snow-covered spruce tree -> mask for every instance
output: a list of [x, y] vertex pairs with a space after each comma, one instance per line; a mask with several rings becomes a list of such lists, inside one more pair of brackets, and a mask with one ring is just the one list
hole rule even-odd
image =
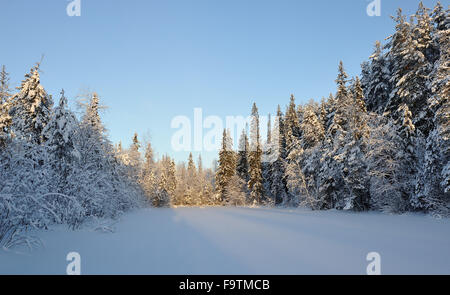
[[293, 94], [291, 94], [290, 101], [290, 102], [287, 108], [284, 120], [286, 147], [287, 145], [287, 153], [289, 153], [289, 151], [292, 145], [292, 143], [295, 139], [300, 137], [300, 124], [298, 114], [296, 110], [295, 98]]
[[298, 143], [302, 146], [296, 149], [296, 157], [294, 152], [289, 155], [294, 158], [290, 160], [288, 166], [288, 184], [291, 190], [296, 190], [299, 195], [298, 199], [299, 205], [309, 207], [313, 209], [320, 209], [321, 203], [319, 192], [319, 176], [317, 172], [320, 167], [320, 145], [324, 137], [324, 127], [316, 113], [320, 113], [319, 108], [312, 100], [303, 109], [303, 119], [300, 126], [302, 134], [302, 140]]
[[322, 119], [324, 125], [324, 129], [325, 133], [327, 133], [333, 121], [333, 118], [336, 110], [336, 106], [337, 104], [333, 94], [331, 93], [330, 92], [328, 99], [324, 101], [326, 102], [324, 104], [325, 114], [324, 116], [320, 118]]
[[75, 161], [80, 160], [80, 154], [76, 148], [75, 135], [78, 129], [78, 122], [75, 116], [67, 107], [67, 100], [64, 94], [64, 90], [62, 90], [59, 104], [54, 110], [50, 120], [44, 128], [42, 133], [45, 140], [46, 138], [45, 145], [49, 152], [51, 161], [50, 165], [56, 179], [52, 182], [53, 188], [51, 191], [60, 193], [64, 193], [68, 185], [68, 177], [72, 170]]
[[346, 192], [343, 200], [344, 204], [338, 207], [344, 206], [343, 209], [349, 209], [361, 211], [369, 209], [370, 202], [369, 199], [368, 178], [366, 166], [367, 139], [369, 135], [368, 118], [364, 101], [363, 92], [358, 76], [350, 87], [352, 91], [350, 94], [352, 102], [349, 106], [348, 113], [349, 121], [348, 132], [345, 139], [345, 144], [342, 150], [344, 161], [344, 168], [343, 172], [345, 188]]
[[250, 202], [255, 205], [261, 204], [263, 197], [263, 191], [262, 162], [262, 151], [260, 135], [259, 120], [259, 116], [257, 107], [255, 102], [252, 108], [250, 130], [250, 141], [249, 164], [249, 177], [248, 186], [250, 193]]
[[285, 170], [286, 166], [286, 145], [285, 134], [284, 121], [283, 114], [279, 105], [278, 104], [277, 112], [277, 116], [274, 124], [274, 128], [272, 132], [272, 139], [271, 146], [272, 144], [270, 159], [267, 159], [271, 162], [270, 179], [271, 183], [270, 188], [270, 195], [272, 196], [274, 204], [277, 205], [281, 204], [287, 200], [287, 196], [286, 174]]
[[142, 167], [142, 172], [140, 177], [140, 181], [139, 181], [147, 199], [154, 205], [156, 205], [154, 201], [156, 196], [157, 185], [156, 178], [156, 170], [154, 158], [153, 154], [153, 150], [150, 143], [147, 143], [144, 156], [144, 161]]
[[106, 135], [106, 131], [100, 119], [99, 111], [101, 108], [98, 95], [95, 92], [86, 106], [86, 109], [76, 136], [76, 149], [80, 154], [80, 159], [73, 168], [73, 173], [69, 176], [68, 181], [71, 185], [67, 193], [77, 197], [86, 211], [86, 216], [107, 217], [114, 217], [126, 210], [141, 205], [143, 198], [143, 192], [134, 175], [130, 175], [130, 168], [118, 158], [112, 145]]
[[34, 144], [40, 144], [46, 140], [42, 135], [42, 131], [49, 121], [51, 117], [51, 111], [53, 104], [51, 96], [48, 95], [40, 83], [39, 64], [31, 69], [29, 73], [25, 75], [25, 80], [23, 80], [21, 86], [17, 88], [20, 91], [12, 96], [12, 106], [10, 109], [10, 114], [13, 119], [12, 126], [12, 130], [15, 136]]
[[395, 21], [397, 22], [396, 31], [387, 45], [389, 49], [388, 56], [391, 69], [391, 78], [392, 90], [389, 97], [389, 100], [385, 108], [385, 112], [396, 120], [397, 109], [401, 104], [406, 104], [413, 115], [413, 123], [426, 137], [431, 129], [429, 117], [430, 115], [427, 106], [427, 99], [430, 95], [431, 90], [427, 82], [427, 78], [431, 71], [431, 64], [427, 61], [426, 52], [431, 46], [431, 39], [429, 26], [431, 26], [431, 19], [425, 11], [419, 12], [422, 16], [418, 25], [414, 25], [412, 17], [410, 22], [406, 22], [406, 17], [402, 15], [402, 10], [399, 9]]
[[2, 69], [0, 73], [0, 104], [2, 104], [9, 100], [11, 94], [9, 73], [7, 72], [6, 71], [5, 65], [2, 65]]
[[286, 160], [287, 160], [287, 163], [285, 171], [286, 183], [288, 191], [288, 198], [283, 204], [289, 206], [296, 206], [300, 205], [302, 198], [307, 195], [306, 179], [303, 174], [302, 169], [302, 159], [304, 151], [302, 147], [300, 139], [294, 136], [291, 140], [291, 148]]
[[186, 180], [186, 190], [188, 194], [188, 198], [186, 198], [186, 205], [193, 206], [193, 205], [197, 205], [199, 203], [198, 196], [199, 198], [198, 192], [199, 192], [197, 176], [197, 169], [194, 162], [192, 153], [190, 153], [188, 158], [188, 162]]
[[310, 101], [304, 108], [303, 119], [301, 123], [300, 127], [302, 131], [302, 145], [304, 150], [314, 147], [323, 140], [324, 136], [324, 130], [323, 126], [319, 120], [316, 113], [316, 107], [313, 101]]
[[[332, 108], [333, 112], [330, 115], [331, 123], [326, 132], [321, 152], [322, 156], [320, 161], [319, 178], [320, 189], [319, 194], [319, 199], [322, 200], [321, 209], [328, 209], [343, 206], [343, 199], [345, 198], [344, 181], [344, 156], [343, 149], [345, 145], [349, 126], [348, 123], [349, 118], [348, 114], [352, 103], [352, 99], [346, 84], [348, 76], [345, 71], [341, 60], [338, 70], [338, 76], [336, 80], [338, 89], [336, 95], [330, 102], [334, 104]], [[337, 203], [340, 199], [340, 204]]]
[[432, 36], [434, 29], [433, 19], [429, 13], [430, 9], [426, 8], [421, 1], [417, 10], [413, 17], [416, 19], [416, 23], [412, 30], [413, 36], [417, 43], [418, 48], [424, 55], [427, 61], [432, 65], [436, 58], [438, 49], [434, 47], [433, 41], [432, 43], [433, 36]]
[[[284, 137], [286, 144], [286, 168], [285, 172], [286, 182], [287, 185], [292, 187], [292, 182], [290, 186], [288, 180], [287, 171], [291, 161], [293, 161], [296, 163], [292, 163], [291, 167], [296, 166], [297, 159], [296, 158], [299, 153], [299, 144], [301, 144], [300, 139], [300, 133], [301, 133], [299, 116], [300, 112], [297, 112], [297, 108], [295, 102], [295, 97], [291, 93], [290, 102], [286, 110], [286, 113], [284, 119]], [[298, 199], [298, 194], [292, 189], [288, 189], [288, 193], [287, 197], [284, 201], [284, 205], [294, 205]], [[293, 171], [291, 168], [290, 173]]]
[[9, 84], [9, 74], [6, 70], [4, 64], [0, 73], [0, 149], [4, 148], [6, 144], [10, 137], [10, 131], [12, 122], [12, 118], [9, 114], [9, 110], [11, 106], [11, 92]]
[[188, 159], [187, 177], [188, 184], [192, 185], [192, 182], [194, 182], [197, 175], [197, 169], [194, 162], [192, 153], [190, 153]]
[[242, 191], [246, 194], [246, 198], [248, 198], [248, 189], [247, 184], [249, 180], [249, 158], [248, 160], [249, 152], [249, 146], [248, 137], [245, 129], [244, 129], [239, 139], [239, 142], [237, 156], [236, 171], [236, 175], [241, 179], [244, 184], [242, 187]]
[[321, 124], [322, 124], [322, 129], [324, 130], [324, 134], [326, 132], [326, 128], [325, 130], [327, 119], [327, 99], [326, 101], [325, 97], [322, 97], [319, 107], [318, 114], [318, 118]]
[[378, 40], [375, 45], [375, 49], [373, 53], [370, 57], [370, 62], [364, 62], [362, 65], [362, 75], [361, 82], [364, 93], [365, 102], [368, 110], [382, 114], [384, 110], [385, 106], [388, 101], [391, 90], [390, 73], [389, 65], [383, 52], [381, 43]]
[[222, 140], [222, 145], [221, 149], [219, 153], [219, 161], [215, 179], [216, 191], [216, 198], [219, 204], [223, 204], [227, 202], [227, 188], [229, 184], [231, 178], [236, 172], [236, 156], [233, 150], [233, 146], [232, 139], [228, 131], [224, 128]]
[[272, 132], [271, 119], [271, 115], [269, 112], [268, 116], [267, 129], [267, 135], [266, 140], [263, 144], [262, 153], [262, 162], [261, 166], [262, 170], [263, 186], [264, 196], [262, 201], [270, 206], [275, 204], [274, 198], [271, 194], [270, 188], [271, 186], [271, 177], [270, 173], [272, 168], [272, 158], [275, 151], [271, 149], [273, 148], [272, 141]]
[[[447, 30], [442, 29], [436, 33], [439, 37], [440, 59], [436, 63], [432, 75], [432, 95], [428, 101], [429, 107], [434, 114], [433, 123], [434, 128], [427, 138], [422, 168], [421, 166], [417, 176], [416, 191], [411, 200], [411, 205], [415, 208], [438, 214], [446, 215], [450, 214], [450, 132], [450, 60], [450, 25], [449, 14], [447, 14]], [[445, 23], [445, 19], [439, 18], [438, 24]]]
[[212, 184], [210, 180], [210, 173], [211, 173], [210, 169], [204, 169], [201, 155], [199, 155], [197, 162], [196, 188], [198, 197], [197, 196], [197, 201], [196, 205], [204, 206], [205, 205], [211, 205], [212, 197], [212, 190], [213, 192]]
[[153, 206], [158, 207], [167, 207], [171, 205], [184, 205], [183, 201], [176, 196], [177, 184], [176, 173], [175, 168], [175, 164], [172, 159], [168, 156], [163, 156], [158, 165], [158, 174], [157, 181], [158, 183], [152, 201]]
[[172, 201], [172, 204], [176, 206], [179, 205], [184, 205], [185, 203], [185, 196], [184, 196], [186, 189], [186, 179], [187, 171], [186, 166], [184, 162], [182, 162], [177, 164], [175, 168], [176, 178], [176, 187], [174, 193], [171, 197]]
[[398, 146], [399, 152], [398, 156], [400, 165], [399, 168], [399, 174], [400, 191], [402, 199], [402, 206], [398, 208], [394, 208], [395, 211], [406, 211], [410, 209], [410, 199], [414, 193], [415, 181], [417, 170], [418, 154], [417, 150], [422, 147], [421, 140], [420, 142], [421, 137], [417, 135], [417, 130], [413, 123], [412, 114], [407, 105], [403, 103], [398, 110], [398, 119], [395, 123], [397, 127], [397, 133], [400, 139]]
[[249, 166], [248, 162], [249, 146], [248, 137], [245, 129], [243, 129], [239, 139], [238, 151], [237, 156], [237, 162], [236, 171], [237, 175], [247, 182], [249, 179]]
[[367, 146], [367, 171], [369, 176], [370, 182], [369, 188], [370, 192], [370, 209], [388, 212], [401, 212], [405, 210], [406, 206], [403, 194], [402, 193], [404, 185], [404, 175], [402, 169], [404, 158], [404, 152], [401, 145], [403, 141], [397, 132], [397, 128], [392, 119], [376, 114], [372, 114], [370, 122], [370, 128], [371, 130]]
[[247, 184], [236, 174], [234, 174], [229, 180], [225, 189], [225, 196], [226, 204], [230, 206], [242, 206], [246, 205], [247, 201], [246, 191], [242, 188]]
[[169, 194], [169, 196], [173, 196], [177, 187], [176, 169], [175, 160], [170, 158], [168, 162], [167, 177], [167, 190]]
[[133, 136], [131, 145], [128, 150], [127, 155], [127, 160], [128, 160], [127, 164], [128, 172], [130, 179], [137, 183], [138, 182], [142, 172], [142, 162], [140, 150], [141, 146], [138, 136], [139, 135], [135, 132]]

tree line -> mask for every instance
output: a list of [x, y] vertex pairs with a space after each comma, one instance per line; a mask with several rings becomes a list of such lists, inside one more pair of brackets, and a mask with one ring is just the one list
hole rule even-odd
[[417, 12], [408, 19], [399, 8], [395, 19], [395, 34], [387, 38], [386, 45], [376, 42], [374, 51], [369, 60], [363, 63], [361, 77], [349, 78], [341, 61], [336, 79], [337, 91], [319, 103], [312, 100], [305, 105], [296, 105], [293, 94], [284, 112], [278, 106], [274, 129], [268, 126], [267, 139], [262, 140], [259, 131], [258, 108], [253, 104], [249, 137], [245, 130], [239, 141], [238, 151], [233, 151], [229, 131], [224, 130], [216, 177], [216, 191], [221, 201], [225, 203], [282, 205], [287, 206], [304, 206], [314, 209], [377, 210], [393, 212], [418, 211], [448, 216], [450, 207], [450, 163], [449, 126], [450, 110], [449, 106], [450, 88], [450, 25], [449, 10], [438, 3], [432, 11], [420, 3]]

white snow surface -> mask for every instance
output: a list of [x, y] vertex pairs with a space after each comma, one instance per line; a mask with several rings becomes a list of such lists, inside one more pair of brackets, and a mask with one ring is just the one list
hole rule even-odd
[[93, 230], [91, 225], [73, 232], [64, 227], [54, 227], [47, 231], [34, 232], [46, 245], [30, 252], [25, 249], [0, 250], [0, 274], [65, 274], [67, 265], [66, 255], [73, 250], [81, 255], [81, 274], [365, 274], [368, 263], [366, 259], [367, 253], [375, 251], [381, 255], [381, 274], [450, 274], [450, 219], [436, 219], [422, 214], [392, 215], [377, 213], [360, 213], [336, 211], [312, 211], [304, 209], [242, 208], [170, 208], [164, 209], [142, 209], [124, 215], [114, 226], [114, 232], [110, 232], [109, 227], [101, 227], [102, 230]]

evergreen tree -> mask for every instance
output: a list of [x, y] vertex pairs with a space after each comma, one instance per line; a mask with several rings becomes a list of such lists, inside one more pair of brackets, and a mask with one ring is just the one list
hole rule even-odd
[[285, 133], [286, 139], [286, 143], [288, 150], [291, 149], [293, 142], [295, 139], [300, 137], [300, 124], [297, 111], [296, 110], [295, 98], [293, 94], [292, 94], [290, 98], [290, 102], [286, 111], [285, 118], [284, 127], [286, 128]]
[[430, 28], [431, 26], [431, 19], [423, 8], [419, 13], [420, 17], [420, 22], [416, 27], [412, 23], [413, 19], [408, 23], [400, 8], [395, 19], [397, 23], [396, 27], [396, 31], [388, 45], [390, 49], [388, 55], [390, 60], [392, 73], [391, 82], [393, 86], [385, 111], [396, 119], [397, 109], [401, 104], [406, 104], [413, 115], [413, 123], [426, 137], [431, 128], [429, 120], [430, 115], [427, 107], [427, 98], [430, 94], [430, 88], [427, 82], [427, 78], [431, 71], [431, 66], [427, 59], [425, 52], [430, 48], [431, 44]]
[[236, 169], [236, 161], [234, 152], [232, 148], [233, 145], [231, 137], [225, 128], [223, 134], [222, 141], [222, 145], [221, 149], [219, 153], [219, 161], [215, 179], [216, 189], [218, 202], [222, 204], [226, 202], [226, 197], [227, 187], [232, 176], [235, 175]]
[[389, 65], [383, 52], [381, 43], [378, 40], [375, 45], [375, 49], [373, 53], [370, 57], [370, 62], [363, 63], [362, 68], [362, 77], [361, 81], [364, 92], [365, 101], [368, 110], [382, 114], [388, 101], [391, 90]]
[[236, 169], [237, 175], [247, 182], [249, 179], [249, 165], [248, 160], [249, 150], [249, 146], [248, 137], [246, 132], [244, 128], [239, 139], [238, 151], [237, 156], [237, 167]]
[[67, 179], [75, 160], [80, 159], [80, 154], [76, 148], [75, 135], [78, 129], [78, 123], [75, 116], [67, 107], [67, 100], [64, 94], [64, 90], [62, 90], [59, 105], [54, 110], [51, 118], [49, 122], [45, 127], [43, 131], [43, 136], [46, 140], [45, 144], [53, 158], [53, 168], [59, 177], [58, 186], [59, 192], [63, 192], [65, 187], [67, 184]]
[[53, 104], [51, 96], [48, 95], [40, 83], [39, 64], [37, 64], [29, 73], [25, 75], [25, 79], [18, 88], [19, 92], [13, 95], [11, 99], [13, 105], [10, 110], [10, 115], [12, 116], [13, 120], [12, 128], [15, 135], [28, 141], [31, 143], [40, 144], [45, 140], [42, 136], [42, 132], [49, 121], [51, 117], [51, 111]]
[[323, 140], [324, 136], [324, 128], [316, 114], [315, 107], [311, 100], [304, 109], [304, 113], [302, 122], [300, 126], [303, 134], [302, 139], [302, 143], [303, 149], [307, 149], [311, 148], [315, 146]]
[[286, 143], [285, 136], [284, 119], [283, 114], [279, 105], [278, 104], [277, 115], [274, 127], [272, 142], [272, 158], [270, 159], [271, 165], [270, 178], [271, 182], [270, 187], [270, 194], [274, 200], [274, 204], [278, 205], [286, 201], [287, 201], [287, 186], [285, 173], [286, 163]]
[[140, 174], [139, 173], [141, 161], [141, 155], [139, 150], [140, 150], [141, 145], [138, 138], [138, 134], [134, 133], [131, 146], [130, 145], [129, 154], [129, 163], [130, 167], [135, 171], [132, 172], [136, 175]]
[[[345, 156], [344, 149], [349, 128], [349, 111], [351, 110], [352, 98], [347, 87], [347, 80], [348, 76], [344, 69], [343, 62], [341, 61], [338, 68], [338, 75], [336, 80], [337, 88], [336, 96], [332, 99], [330, 99], [333, 104], [333, 110], [330, 114], [331, 123], [325, 135], [325, 139], [320, 152], [322, 155], [319, 166], [319, 195], [318, 197], [321, 201], [320, 209], [328, 209], [338, 207], [344, 208], [343, 199], [346, 196], [344, 190], [345, 185], [344, 178], [344, 164]], [[337, 201], [341, 201], [340, 205]]]
[[371, 128], [370, 136], [368, 140], [367, 157], [367, 170], [370, 181], [369, 189], [370, 195], [370, 208], [376, 210], [391, 212], [401, 212], [406, 210], [407, 205], [403, 193], [405, 182], [405, 174], [401, 171], [405, 158], [402, 144], [404, 140], [397, 134], [397, 127], [391, 119], [378, 115], [373, 117], [370, 124]]
[[3, 64], [0, 74], [0, 105], [1, 105], [9, 101], [9, 99], [11, 96], [11, 91], [9, 81], [10, 81], [9, 74], [6, 70], [5, 66]]
[[[423, 161], [417, 177], [416, 192], [410, 202], [414, 208], [446, 215], [450, 212], [450, 150], [450, 104], [449, 100], [450, 96], [450, 25], [448, 21], [448, 30], [439, 30], [438, 34], [440, 45], [440, 57], [431, 76], [433, 77], [432, 88], [432, 95], [428, 101], [429, 108], [435, 114], [432, 121], [434, 128], [427, 138]], [[437, 23], [443, 23], [445, 20], [441, 20]]]
[[259, 118], [258, 110], [254, 102], [252, 109], [250, 131], [250, 143], [249, 166], [249, 176], [248, 186], [250, 193], [250, 199], [253, 204], [261, 204], [263, 196], [263, 189], [262, 166], [261, 160], [262, 158], [262, 151], [260, 139]]
[[11, 106], [11, 100], [10, 102], [11, 95], [9, 87], [9, 73], [7, 73], [4, 66], [2, 66], [2, 70], [0, 73], [0, 148], [4, 147], [10, 136], [10, 130], [12, 122], [12, 118], [9, 114], [9, 110]]
[[155, 195], [157, 191], [155, 169], [155, 165], [153, 153], [153, 150], [150, 143], [148, 143], [145, 150], [144, 160], [140, 182], [147, 199], [151, 201], [155, 206]]
[[190, 182], [195, 181], [196, 171], [196, 169], [195, 164], [193, 160], [193, 156], [191, 152], [189, 155], [188, 162], [188, 168], [187, 173], [188, 171], [188, 182]]

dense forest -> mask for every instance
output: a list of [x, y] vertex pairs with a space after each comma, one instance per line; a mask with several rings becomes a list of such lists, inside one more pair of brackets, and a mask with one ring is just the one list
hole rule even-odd
[[194, 160], [191, 153], [187, 163], [177, 163], [167, 155], [156, 159], [150, 143], [142, 141], [136, 133], [129, 148], [110, 142], [100, 116], [102, 105], [97, 93], [90, 93], [83, 105], [83, 115], [77, 116], [69, 107], [63, 89], [56, 104], [40, 83], [40, 62], [31, 68], [16, 91], [10, 89], [9, 75], [4, 65], [0, 74], [0, 245], [6, 247], [28, 240], [22, 235], [27, 228], [46, 228], [52, 224], [66, 224], [75, 229], [87, 220], [98, 218], [113, 218], [130, 209], [141, 207], [224, 205], [237, 206], [302, 206], [317, 210], [336, 209], [361, 211], [372, 210], [398, 213], [412, 211], [430, 213], [437, 216], [448, 216], [450, 212], [450, 12], [440, 4], [430, 10], [421, 4], [416, 13], [408, 19], [399, 8], [395, 21], [395, 33], [387, 38], [385, 44], [376, 41], [374, 52], [367, 61], [363, 62], [361, 76], [350, 78], [345, 71], [343, 63], [338, 64], [337, 91], [319, 102], [312, 100], [305, 105], [296, 105], [293, 94], [285, 109], [278, 105], [273, 121], [269, 120], [267, 139], [261, 137], [259, 113], [255, 103], [251, 109], [251, 121], [240, 137], [237, 150], [233, 150], [233, 144], [229, 130], [224, 130], [216, 167], [204, 169], [201, 158]]

